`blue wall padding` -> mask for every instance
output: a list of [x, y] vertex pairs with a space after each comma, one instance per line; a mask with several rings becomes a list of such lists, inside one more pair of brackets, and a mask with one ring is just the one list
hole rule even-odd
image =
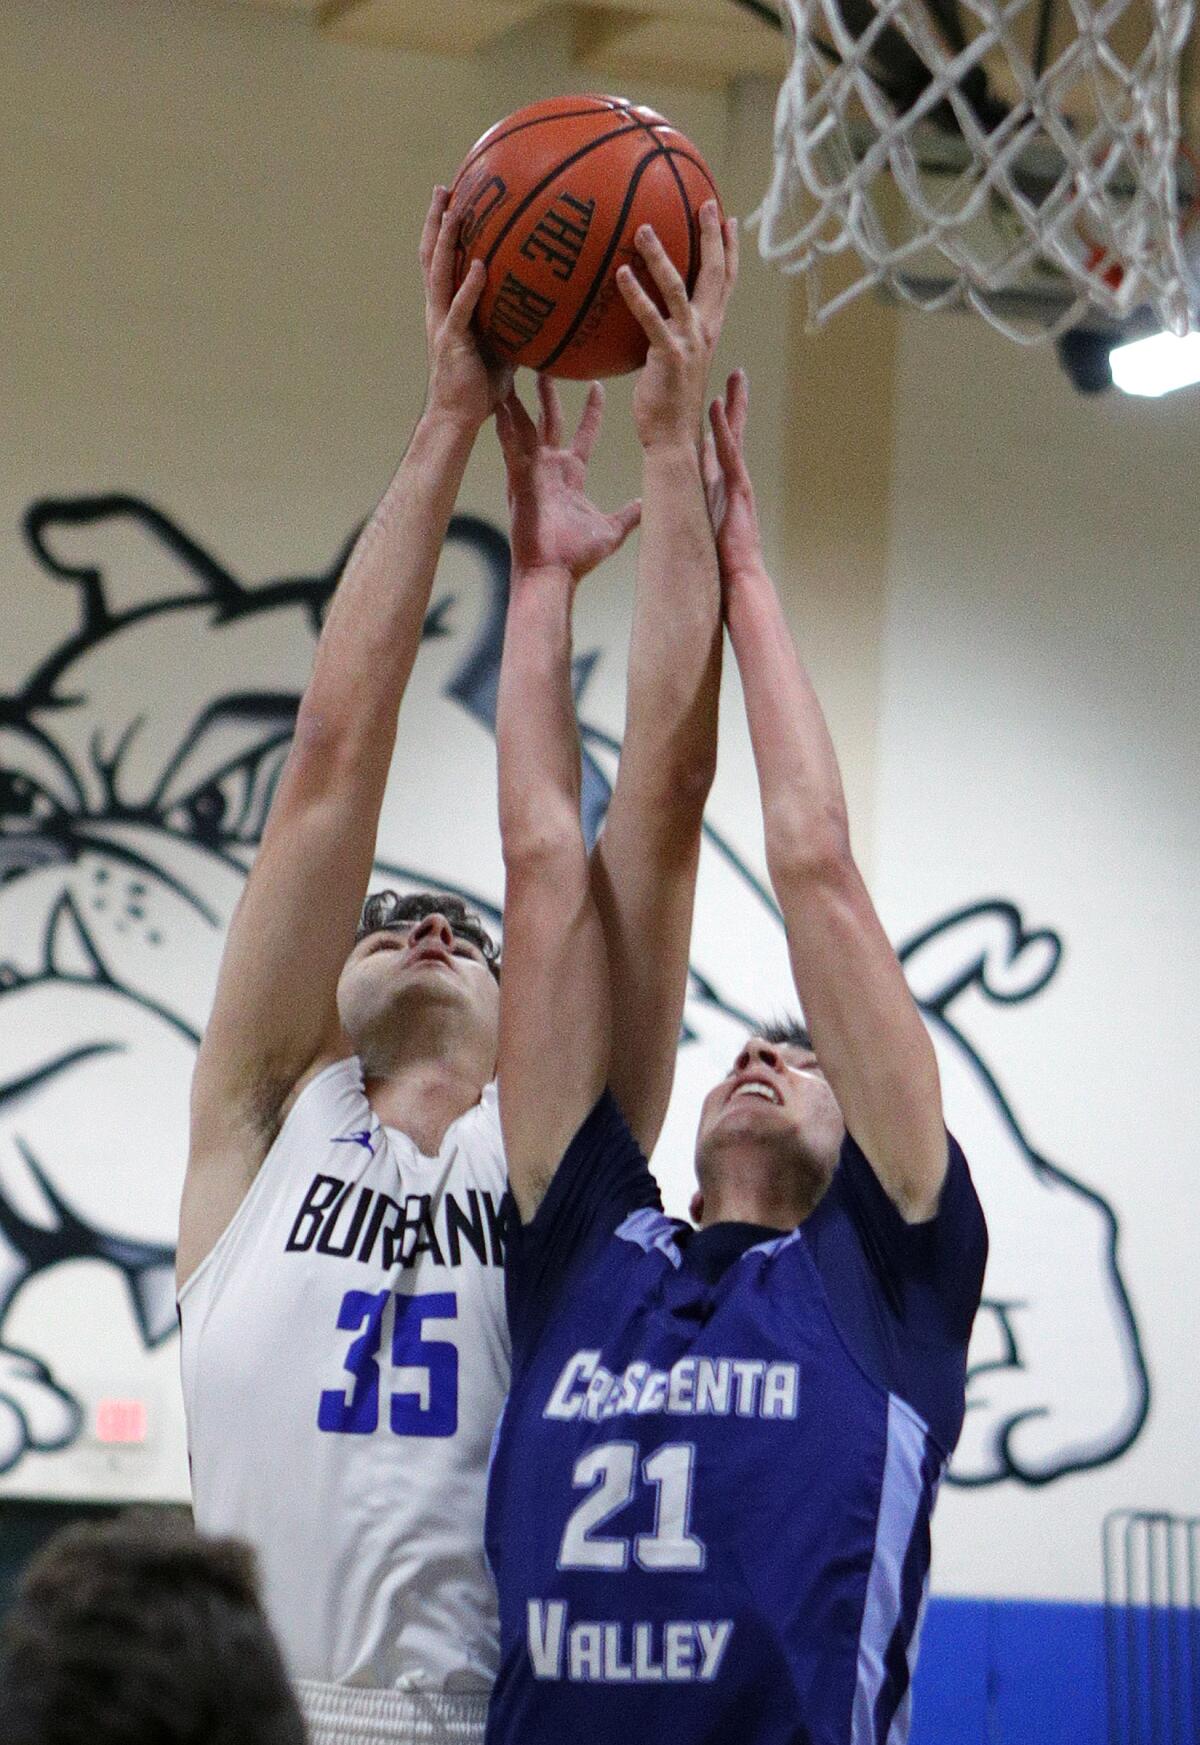
[[1108, 1727], [1104, 1612], [1102, 1606], [1048, 1602], [934, 1598], [929, 1602], [915, 1682], [911, 1745], [1108, 1745]]

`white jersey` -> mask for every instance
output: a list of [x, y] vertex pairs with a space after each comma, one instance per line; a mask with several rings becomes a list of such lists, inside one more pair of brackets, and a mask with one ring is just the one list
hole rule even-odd
[[407, 1135], [381, 1125], [367, 1101], [357, 1059], [335, 1062], [304, 1087], [236, 1215], [180, 1293], [182, 1370], [196, 1523], [202, 1531], [243, 1536], [258, 1551], [266, 1605], [294, 1679], [388, 1691], [485, 1695], [494, 1679], [498, 1655], [495, 1593], [483, 1552], [486, 1471], [491, 1440], [509, 1381], [500, 1208], [506, 1180], [495, 1087], [448, 1129], [437, 1157], [423, 1156]]

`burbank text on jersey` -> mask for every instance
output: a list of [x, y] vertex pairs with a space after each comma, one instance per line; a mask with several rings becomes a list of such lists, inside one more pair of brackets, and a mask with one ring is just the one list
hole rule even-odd
[[426, 1255], [428, 1265], [458, 1267], [471, 1253], [482, 1265], [504, 1266], [504, 1232], [499, 1200], [491, 1190], [471, 1187], [465, 1190], [465, 1204], [448, 1189], [434, 1201], [430, 1193], [406, 1194], [401, 1202], [383, 1191], [329, 1174], [315, 1173], [300, 1204], [285, 1245], [285, 1252], [308, 1253], [371, 1264], [377, 1255], [385, 1271], [398, 1264], [408, 1269]]

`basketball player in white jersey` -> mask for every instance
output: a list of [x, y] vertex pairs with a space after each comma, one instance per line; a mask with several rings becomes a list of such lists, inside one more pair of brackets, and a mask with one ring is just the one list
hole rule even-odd
[[[427, 405], [397, 475], [352, 554], [331, 606], [263, 842], [229, 932], [213, 1011], [197, 1065], [178, 1254], [183, 1380], [197, 1525], [250, 1539], [258, 1552], [266, 1601], [317, 1744], [478, 1740], [499, 1653], [494, 1595], [482, 1550], [487, 1451], [509, 1378], [499, 1211], [505, 1180], [494, 1085], [499, 1013], [495, 952], [476, 920], [447, 898], [398, 902], [385, 892], [363, 905], [402, 696], [419, 644], [439, 552], [475, 435], [512, 383], [478, 353], [468, 326], [485, 277], [480, 267], [453, 293], [455, 224], [439, 189], [422, 234], [430, 371]], [[715, 759], [715, 735], [695, 734], [717, 685], [716, 571], [695, 450], [705, 380], [735, 270], [733, 237], [710, 205], [701, 221], [702, 255], [686, 368], [654, 354], [639, 386], [646, 489], [624, 754], [593, 876], [611, 947], [613, 986], [631, 1014], [612, 1079], [642, 1144], [652, 1146], [669, 1096], [680, 1013], [659, 983], [682, 984], [702, 808]], [[565, 512], [595, 543], [595, 562], [616, 550], [640, 517], [638, 504], [604, 516], [577, 489]], [[589, 449], [599, 428], [603, 395], [593, 387], [575, 447]], [[658, 436], [679, 426], [684, 390], [691, 457]], [[547, 428], [560, 423], [555, 396], [543, 391]], [[647, 939], [670, 946], [671, 974]]]

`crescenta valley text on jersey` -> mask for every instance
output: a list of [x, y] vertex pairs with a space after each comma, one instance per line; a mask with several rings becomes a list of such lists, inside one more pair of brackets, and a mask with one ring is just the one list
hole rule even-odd
[[930, 1519], [940, 1478], [962, 1425], [967, 1342], [982, 1283], [987, 1234], [964, 1157], [948, 1136], [948, 1169], [936, 1218], [907, 1226], [860, 1149], [847, 1136], [832, 1184], [809, 1218], [791, 1232], [732, 1222], [695, 1230], [664, 1214], [653, 1178], [611, 1095], [605, 1094], [575, 1136], [534, 1218], [510, 1231], [507, 1282], [514, 1376], [492, 1457], [487, 1544], [500, 1598], [501, 1666], [488, 1718], [488, 1745], [580, 1738], [597, 1745], [656, 1739], [694, 1745], [903, 1745], [930, 1557]]

